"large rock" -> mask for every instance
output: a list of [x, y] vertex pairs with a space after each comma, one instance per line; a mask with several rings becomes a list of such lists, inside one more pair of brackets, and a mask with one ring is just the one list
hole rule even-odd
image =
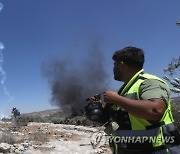
[[7, 143], [0, 143], [0, 152], [5, 153], [9, 153], [11, 148], [11, 147], [12, 146]]

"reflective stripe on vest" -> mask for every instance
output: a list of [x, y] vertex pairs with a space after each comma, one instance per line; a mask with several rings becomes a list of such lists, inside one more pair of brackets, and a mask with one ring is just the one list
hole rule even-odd
[[[117, 130], [116, 133], [115, 131], [116, 135], [121, 136], [133, 136], [135, 137], [139, 136], [137, 137], [142, 136], [157, 136], [160, 132], [160, 127], [155, 128], [146, 130]], [[161, 126], [163, 127], [163, 132], [166, 133], [171, 132], [175, 130], [174, 124], [172, 123], [170, 124], [165, 125]]]
[[114, 133], [116, 133], [116, 135], [121, 136], [127, 136], [134, 137], [145, 136], [149, 137], [150, 136], [157, 136], [160, 132], [160, 128], [153, 128], [155, 129], [145, 130], [118, 130]]

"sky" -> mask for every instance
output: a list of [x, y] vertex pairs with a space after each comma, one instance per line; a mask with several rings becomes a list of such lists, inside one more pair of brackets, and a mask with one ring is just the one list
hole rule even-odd
[[56, 59], [66, 59], [72, 66], [78, 63], [86, 57], [93, 43], [97, 43], [104, 56], [104, 63], [106, 70], [110, 77], [111, 90], [117, 90], [122, 83], [113, 80], [112, 66], [113, 66], [112, 56], [114, 52], [128, 46], [135, 46], [143, 49], [145, 53], [145, 63], [144, 68], [146, 72], [154, 74], [161, 77], [164, 75], [163, 70], [171, 60], [172, 57], [178, 57], [180, 52], [180, 27], [175, 24], [180, 21], [180, 1], [178, 0], [112, 0], [0, 0], [0, 90], [0, 115], [6, 114], [10, 114], [12, 107], [16, 107], [23, 113], [38, 111], [49, 109], [58, 108], [50, 103], [51, 97], [51, 90], [47, 78], [43, 75], [42, 70], [43, 63], [47, 63]]

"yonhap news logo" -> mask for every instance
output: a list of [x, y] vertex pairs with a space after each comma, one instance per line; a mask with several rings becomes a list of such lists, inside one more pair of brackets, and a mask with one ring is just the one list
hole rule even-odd
[[104, 145], [110, 142], [108, 141], [109, 135], [106, 135], [106, 133], [102, 131], [100, 131], [93, 133], [93, 135], [91, 137], [91, 143], [93, 147], [99, 147]]
[[133, 144], [134, 143], [160, 143], [171, 144], [175, 142], [175, 136], [167, 136], [163, 137], [155, 136], [110, 136], [109, 139], [109, 143], [125, 143], [125, 144], [129, 143]]
[[122, 143], [126, 144], [133, 143], [162, 143], [162, 142], [166, 144], [168, 143], [169, 144], [173, 144], [175, 141], [175, 136], [166, 136], [162, 137], [156, 136], [116, 136], [108, 135], [104, 132], [102, 131], [98, 131], [100, 132], [95, 132], [91, 137], [91, 143], [94, 147], [98, 147], [111, 143], [109, 144], [113, 143], [117, 143], [115, 144]]

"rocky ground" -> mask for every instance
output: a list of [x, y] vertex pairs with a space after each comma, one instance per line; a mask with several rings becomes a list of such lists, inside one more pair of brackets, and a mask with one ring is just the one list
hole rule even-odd
[[24, 126], [20, 126], [19, 128], [15, 127], [11, 122], [0, 122], [0, 153], [21, 154], [64, 154], [68, 153], [69, 154], [98, 154], [102, 153], [107, 154], [111, 154], [111, 151], [107, 143], [100, 145], [96, 144], [96, 138], [92, 138], [93, 134], [95, 135], [98, 131], [102, 131], [104, 127], [91, 127], [71, 125], [63, 124], [43, 123], [31, 122]]
[[[50, 110], [44, 111], [25, 114], [21, 114], [21, 115], [16, 122], [12, 117], [11, 121], [5, 118], [3, 121], [0, 121], [0, 153], [14, 154], [67, 154], [65, 153], [72, 154], [110, 154], [112, 153], [108, 144], [107, 138], [101, 138], [104, 133], [104, 127], [100, 124], [89, 120], [83, 115], [70, 116], [64, 113], [58, 109]], [[172, 103], [172, 109], [175, 120], [176, 127], [180, 130], [180, 107], [179, 103]]]

